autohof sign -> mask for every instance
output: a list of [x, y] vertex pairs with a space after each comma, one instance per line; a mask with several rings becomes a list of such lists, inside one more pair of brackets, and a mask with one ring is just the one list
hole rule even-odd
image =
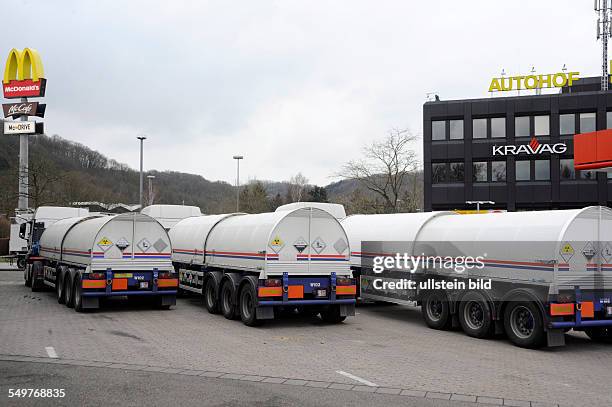
[[44, 125], [42, 122], [24, 121], [4, 121], [4, 134], [8, 135], [15, 134], [40, 134], [44, 133]]
[[2, 105], [4, 114], [4, 117], [9, 118], [9, 117], [16, 118], [23, 116], [33, 116], [44, 117], [45, 110], [46, 106], [45, 104], [40, 104], [37, 102], [26, 102], [24, 103], [18, 103], [4, 104]]
[[43, 97], [45, 93], [46, 83], [44, 76], [44, 70], [40, 56], [36, 50], [29, 48], [25, 48], [22, 50], [12, 49], [9, 53], [6, 63], [3, 80], [3, 87], [4, 97], [8, 99], [26, 97]]

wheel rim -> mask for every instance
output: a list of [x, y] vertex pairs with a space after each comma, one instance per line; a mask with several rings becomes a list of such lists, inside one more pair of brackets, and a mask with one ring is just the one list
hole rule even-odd
[[469, 301], [464, 308], [463, 318], [468, 327], [473, 330], [477, 330], [481, 328], [484, 324], [484, 310], [481, 303], [474, 301]]
[[229, 313], [231, 309], [231, 291], [225, 283], [222, 295], [222, 300], [224, 312]]
[[207, 306], [211, 309], [214, 305], [215, 300], [214, 297], [214, 290], [210, 281], [210, 279], [207, 283], [206, 288], [206, 298]]
[[534, 323], [535, 319], [533, 313], [526, 307], [521, 305], [514, 308], [511, 313], [510, 318], [511, 327], [514, 334], [518, 337], [522, 339], [528, 338], [533, 334], [534, 330]]
[[443, 311], [443, 304], [441, 300], [436, 298], [434, 299], [430, 299], [427, 301], [426, 310], [428, 316], [430, 320], [438, 321], [441, 319]]
[[253, 301], [252, 296], [250, 292], [246, 291], [243, 295], [243, 297], [241, 303], [242, 313], [245, 318], [247, 320], [251, 318], [251, 310], [253, 306]]

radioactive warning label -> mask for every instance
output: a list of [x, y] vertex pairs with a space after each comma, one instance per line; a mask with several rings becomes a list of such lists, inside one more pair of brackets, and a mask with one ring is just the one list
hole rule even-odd
[[98, 247], [104, 252], [106, 252], [109, 248], [113, 246], [114, 243], [109, 239], [105, 237], [103, 237], [97, 244]]
[[567, 243], [563, 244], [560, 250], [560, 255], [564, 260], [567, 264], [576, 252], [571, 244], [566, 242]]
[[282, 239], [277, 235], [271, 240], [269, 245], [275, 253], [278, 253], [284, 246], [285, 245]]

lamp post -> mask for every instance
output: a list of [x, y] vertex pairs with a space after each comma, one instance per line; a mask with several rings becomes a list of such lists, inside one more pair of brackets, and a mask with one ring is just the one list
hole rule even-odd
[[240, 194], [239, 185], [240, 187], [239, 180], [239, 166], [240, 160], [244, 158], [242, 155], [234, 155], [232, 158], [236, 160], [237, 166], [236, 188], [236, 201], [237, 199], [236, 206], [236, 212], [239, 212], [239, 192]]
[[140, 140], [140, 170], [139, 191], [139, 199], [140, 209], [142, 209], [143, 205], [143, 142], [148, 138], [145, 136], [139, 136], [136, 138]]
[[152, 205], [153, 203], [153, 197], [152, 180], [156, 178], [155, 177], [154, 175], [147, 175], [148, 183], [148, 205]]

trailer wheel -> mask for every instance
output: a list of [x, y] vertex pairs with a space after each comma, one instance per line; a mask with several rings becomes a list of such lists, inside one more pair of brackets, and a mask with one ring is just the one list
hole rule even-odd
[[221, 311], [224, 317], [228, 319], [236, 319], [236, 307], [233, 300], [235, 288], [231, 280], [227, 279], [222, 282], [220, 293], [220, 305]]
[[255, 290], [251, 284], [247, 283], [242, 288], [240, 294], [240, 298], [239, 305], [240, 315], [242, 322], [246, 325], [251, 327], [260, 325], [263, 321], [257, 319], [256, 314], [256, 304], [257, 298]]
[[533, 302], [525, 301], [512, 302], [506, 307], [504, 315], [504, 327], [509, 339], [517, 346], [528, 348], [537, 348], [543, 346], [545, 341], [545, 334], [542, 316], [538, 308]]
[[477, 292], [468, 292], [461, 300], [459, 307], [459, 321], [464, 332], [469, 336], [477, 338], [485, 338], [490, 336], [492, 332], [492, 313], [489, 304], [481, 293]]
[[334, 324], [343, 322], [346, 318], [346, 316], [342, 316], [340, 310], [340, 305], [331, 305], [327, 307], [320, 312], [321, 318], [324, 322], [328, 323], [332, 323]]
[[27, 264], [25, 269], [24, 270], [25, 287], [31, 287], [31, 273], [30, 275], [31, 270], [31, 266], [30, 264], [29, 268]]
[[451, 321], [449, 304], [445, 295], [435, 291], [433, 291], [426, 294], [425, 298], [422, 301], [421, 309], [423, 318], [428, 327], [439, 330], [447, 329]]
[[64, 283], [64, 271], [62, 267], [58, 267], [56, 273], [56, 292], [57, 300], [59, 304], [64, 304], [66, 301], [66, 295]]
[[80, 275], [76, 274], [74, 281], [73, 290], [73, 297], [74, 308], [76, 312], [84, 312], [82, 296], [82, 288], [81, 279]]
[[34, 292], [42, 291], [44, 284], [39, 282], [37, 277], [38, 277], [43, 274], [42, 269], [42, 264], [40, 261], [36, 261], [32, 264], [31, 271], [31, 291]]
[[71, 276], [69, 272], [68, 272], [66, 277], [64, 280], [64, 287], [66, 299], [65, 304], [67, 307], [72, 308], [74, 307], [74, 301], [73, 284]]
[[590, 339], [596, 342], [608, 343], [612, 343], [612, 327], [595, 327], [593, 328], [589, 328], [584, 331]]
[[214, 279], [211, 277], [206, 280], [204, 288], [204, 303], [206, 308], [209, 313], [214, 314], [219, 314], [219, 302], [218, 293], [219, 291]]

